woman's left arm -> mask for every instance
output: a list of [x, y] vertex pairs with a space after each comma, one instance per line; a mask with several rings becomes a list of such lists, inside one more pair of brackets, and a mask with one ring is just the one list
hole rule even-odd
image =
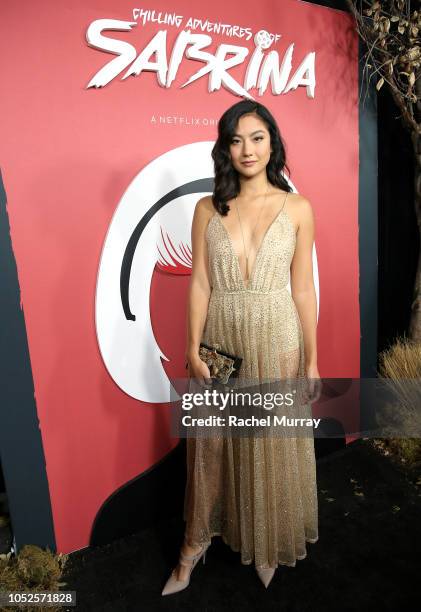
[[311, 378], [320, 378], [317, 363], [317, 305], [313, 274], [313, 262], [312, 258], [315, 229], [314, 215], [310, 202], [305, 198], [300, 196], [297, 202], [297, 216], [299, 223], [297, 234], [295, 253], [291, 265], [291, 294], [296, 306], [300, 319], [303, 331], [306, 377]]

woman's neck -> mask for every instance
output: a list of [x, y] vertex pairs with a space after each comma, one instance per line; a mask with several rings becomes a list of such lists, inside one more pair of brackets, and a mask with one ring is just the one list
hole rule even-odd
[[271, 183], [269, 181], [265, 172], [254, 177], [248, 178], [240, 175], [240, 192], [237, 196], [247, 200], [252, 199], [260, 196], [265, 194], [270, 191], [271, 187]]

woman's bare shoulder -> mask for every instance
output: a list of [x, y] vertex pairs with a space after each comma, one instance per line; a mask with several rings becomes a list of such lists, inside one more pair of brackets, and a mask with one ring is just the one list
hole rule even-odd
[[298, 228], [307, 221], [313, 219], [313, 212], [312, 207], [310, 201], [306, 197], [301, 194], [293, 192], [289, 192], [288, 201], [285, 207], [295, 223], [297, 229]]
[[300, 215], [307, 215], [312, 212], [312, 206], [310, 202], [306, 197], [299, 193], [291, 192], [289, 195], [288, 200], [292, 208]]
[[196, 209], [199, 214], [205, 218], [210, 218], [215, 212], [215, 208], [213, 204], [212, 197], [213, 196], [209, 195], [201, 198], [197, 201], [196, 205]]
[[293, 202], [297, 205], [305, 206], [306, 205], [310, 205], [310, 203], [308, 199], [303, 195], [297, 192], [290, 192], [288, 198], [289, 201]]

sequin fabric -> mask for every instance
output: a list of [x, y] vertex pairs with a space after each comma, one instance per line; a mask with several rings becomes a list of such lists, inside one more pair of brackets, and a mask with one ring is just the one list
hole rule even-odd
[[[199, 437], [187, 438], [187, 476], [184, 504], [184, 518], [186, 522], [186, 536], [191, 543], [202, 544], [218, 534], [234, 551], [241, 553], [241, 563], [258, 567], [295, 566], [297, 560], [306, 558], [306, 543], [318, 541], [318, 510], [314, 440], [312, 434], [304, 437]], [[244, 357], [238, 379], [253, 379], [303, 377], [305, 373], [303, 334], [299, 316], [288, 288], [290, 266], [296, 245], [295, 227], [284, 208], [287, 195], [282, 208], [265, 233], [256, 256], [248, 287], [244, 282], [231, 239], [217, 211], [210, 219], [206, 231], [210, 279], [212, 288], [202, 339], [207, 344], [219, 343], [223, 351]]]

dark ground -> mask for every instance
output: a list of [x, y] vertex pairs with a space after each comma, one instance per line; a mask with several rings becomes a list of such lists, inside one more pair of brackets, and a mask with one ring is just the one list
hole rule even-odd
[[77, 590], [77, 610], [111, 612], [142, 610], [188, 610], [203, 611], [236, 610], [333, 611], [397, 610], [412, 603], [411, 609], [419, 608], [421, 597], [421, 485], [414, 484], [421, 475], [421, 467], [409, 470], [375, 448], [371, 440], [358, 440], [344, 449], [317, 460], [317, 471], [319, 498], [319, 542], [307, 545], [308, 556], [293, 568], [281, 566], [266, 591], [252, 566], [241, 566], [239, 553], [235, 553], [217, 537], [213, 538], [204, 566], [201, 561], [193, 571], [189, 587], [180, 593], [162, 597], [161, 591], [176, 561], [183, 534], [184, 523], [180, 519], [164, 525], [160, 528], [139, 533], [99, 548], [84, 549], [70, 555], [65, 570], [63, 590]]

